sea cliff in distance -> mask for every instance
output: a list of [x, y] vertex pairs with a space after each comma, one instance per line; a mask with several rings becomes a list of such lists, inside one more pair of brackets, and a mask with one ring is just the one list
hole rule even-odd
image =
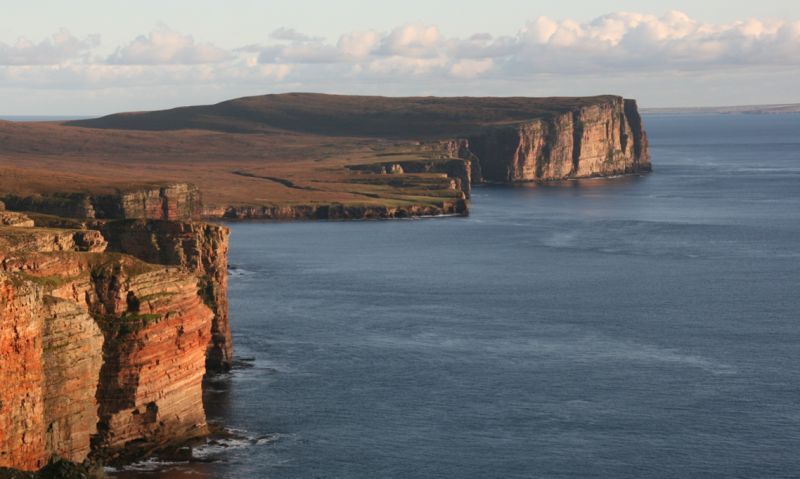
[[122, 463], [153, 454], [181, 453], [187, 444], [210, 433], [202, 401], [202, 376], [231, 368], [232, 353], [227, 297], [228, 228], [201, 221], [208, 219], [362, 219], [469, 213], [468, 195], [475, 182], [506, 183], [634, 174], [651, 170], [648, 141], [635, 101], [611, 95], [581, 98], [397, 98], [288, 94], [246, 98], [213, 105], [154, 112], [119, 114], [97, 119], [62, 122], [0, 122], [0, 382], [7, 386], [0, 390], [0, 477], [19, 477], [11, 468], [33, 471], [46, 467], [69, 468], [75, 478], [103, 474], [98, 461]]
[[[375, 218], [468, 213], [468, 194], [473, 184], [599, 177], [650, 171], [649, 143], [635, 101], [611, 95], [575, 98], [438, 98], [434, 97], [394, 98], [295, 93], [244, 98], [211, 105], [150, 112], [122, 113], [95, 119], [61, 122], [0, 122], [0, 157], [6, 169], [0, 179], [0, 198], [10, 210], [59, 214], [73, 217], [190, 219], [330, 219]], [[163, 205], [175, 199], [184, 208], [178, 217], [162, 215]]]

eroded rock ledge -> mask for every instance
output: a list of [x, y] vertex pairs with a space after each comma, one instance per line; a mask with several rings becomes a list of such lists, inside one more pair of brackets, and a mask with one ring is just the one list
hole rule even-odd
[[0, 230], [0, 364], [0, 449], [0, 466], [35, 471], [45, 466], [54, 454], [78, 464], [89, 456], [101, 459], [135, 457], [164, 444], [208, 434], [200, 384], [207, 371], [229, 369], [232, 352], [228, 322], [226, 260], [229, 229], [216, 225], [178, 221], [138, 220], [107, 221], [97, 220], [75, 221], [61, 218], [2, 212]]

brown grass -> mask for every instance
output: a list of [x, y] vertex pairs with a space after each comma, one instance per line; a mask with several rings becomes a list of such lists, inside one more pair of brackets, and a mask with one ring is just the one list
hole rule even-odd
[[119, 114], [94, 120], [33, 123], [0, 121], [0, 193], [21, 195], [87, 192], [97, 194], [172, 181], [191, 182], [202, 191], [204, 203], [220, 205], [257, 205], [355, 203], [381, 205], [402, 203], [437, 204], [446, 196], [450, 181], [436, 174], [400, 175], [406, 181], [399, 185], [385, 180], [387, 176], [347, 170], [346, 165], [435, 157], [444, 153], [426, 144], [433, 151], [420, 151], [417, 140], [453, 138], [485, 125], [511, 122], [561, 113], [583, 105], [609, 100], [610, 96], [583, 98], [398, 98], [342, 96], [297, 93], [244, 98], [212, 105], [153, 112]]

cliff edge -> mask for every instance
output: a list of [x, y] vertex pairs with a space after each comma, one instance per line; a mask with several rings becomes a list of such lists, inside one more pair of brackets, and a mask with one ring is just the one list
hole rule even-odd
[[478, 158], [483, 182], [502, 183], [525, 181], [545, 181], [558, 179], [603, 177], [651, 171], [649, 145], [635, 101], [613, 98], [606, 102], [582, 107], [566, 113], [529, 121], [491, 127], [471, 134], [468, 140], [468, 150]]
[[474, 184], [526, 182], [636, 174], [651, 170], [649, 146], [635, 100], [613, 95], [541, 98], [519, 97], [412, 97], [402, 98], [291, 93], [235, 99], [217, 104], [160, 111], [115, 114], [95, 119], [55, 123], [0, 122], [0, 162], [14, 167], [0, 167], [0, 198], [10, 210], [37, 212], [77, 218], [116, 219], [248, 219], [263, 220], [395, 218], [469, 213], [469, 192]]
[[164, 444], [207, 434], [200, 382], [208, 370], [229, 368], [231, 349], [227, 320], [226, 277], [227, 228], [201, 223], [136, 220], [132, 222], [100, 221], [89, 223], [4, 212], [0, 235], [0, 296], [3, 307], [0, 325], [0, 381], [8, 386], [0, 390], [0, 466], [37, 471], [57, 456], [76, 463], [90, 457], [107, 460], [136, 457]]

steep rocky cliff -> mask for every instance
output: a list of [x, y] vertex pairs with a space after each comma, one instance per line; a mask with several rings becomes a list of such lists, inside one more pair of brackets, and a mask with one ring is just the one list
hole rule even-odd
[[465, 199], [455, 199], [443, 201], [441, 207], [435, 206], [411, 205], [386, 206], [374, 205], [348, 205], [338, 204], [324, 205], [268, 206], [203, 206], [202, 217], [208, 219], [220, 218], [225, 219], [272, 220], [367, 219], [407, 218], [417, 216], [435, 216], [445, 214], [466, 214], [469, 210], [469, 204]]
[[55, 193], [47, 195], [38, 194], [23, 196], [15, 194], [7, 194], [3, 196], [4, 207], [10, 210], [40, 213], [72, 218], [91, 218], [114, 219], [139, 218], [171, 220], [182, 220], [199, 219], [201, 204], [201, 194], [194, 186], [184, 183], [169, 183], [164, 185], [120, 190], [110, 194], [70, 193]]
[[489, 182], [540, 181], [569, 178], [583, 178], [609, 176], [647, 171], [651, 169], [648, 141], [634, 100], [627, 100], [617, 97], [606, 102], [579, 108], [573, 111], [550, 117], [488, 128], [474, 133], [469, 138], [469, 149], [480, 161], [482, 180]]
[[113, 239], [109, 242], [108, 250], [128, 254], [149, 263], [180, 266], [195, 275], [199, 280], [200, 294], [204, 302], [214, 313], [211, 330], [212, 340], [208, 345], [207, 369], [211, 371], [222, 371], [230, 369], [232, 357], [232, 347], [230, 331], [227, 294], [227, 256], [230, 231], [227, 227], [202, 222], [129, 220], [90, 223], [89, 227], [99, 229], [105, 237]]
[[[28, 219], [25, 225], [72, 230], [67, 237], [84, 248], [98, 248], [102, 245], [102, 251], [124, 253], [151, 264], [179, 266], [197, 276], [201, 296], [204, 302], [214, 313], [212, 324], [212, 340], [209, 344], [207, 366], [208, 371], [224, 371], [230, 368], [232, 355], [227, 296], [227, 256], [230, 231], [227, 227], [201, 222], [134, 219], [130, 220], [100, 220], [63, 218], [49, 215], [29, 214], [23, 216]], [[31, 238], [42, 238], [47, 230], [38, 230]], [[8, 212], [7, 216], [21, 215]]]
[[[612, 176], [650, 171], [651, 167], [648, 141], [635, 100], [628, 100], [618, 97], [608, 96], [591, 103], [525, 120], [485, 124], [463, 134], [465, 139], [419, 142], [395, 154], [399, 160], [347, 166], [352, 170], [364, 170], [380, 174], [426, 173], [442, 173], [457, 180], [459, 189], [469, 193], [471, 183], [504, 183]], [[420, 159], [404, 160], [400, 157], [418, 153]], [[446, 154], [432, 157], [427, 153], [432, 151]]]
[[[0, 380], [9, 387], [0, 388], [0, 466], [32, 470], [42, 468], [53, 454], [78, 463], [91, 454], [97, 458], [133, 457], [168, 442], [207, 434], [201, 387], [207, 361], [221, 369], [230, 362], [230, 337], [227, 325], [226, 276], [227, 228], [197, 223], [154, 221], [95, 221], [91, 224], [56, 218], [4, 213], [8, 222], [27, 226], [0, 226], [0, 298], [3, 307], [0, 317]], [[31, 227], [31, 222], [53, 224], [61, 228]], [[109, 251], [129, 251], [152, 262], [146, 262], [129, 255]]]

